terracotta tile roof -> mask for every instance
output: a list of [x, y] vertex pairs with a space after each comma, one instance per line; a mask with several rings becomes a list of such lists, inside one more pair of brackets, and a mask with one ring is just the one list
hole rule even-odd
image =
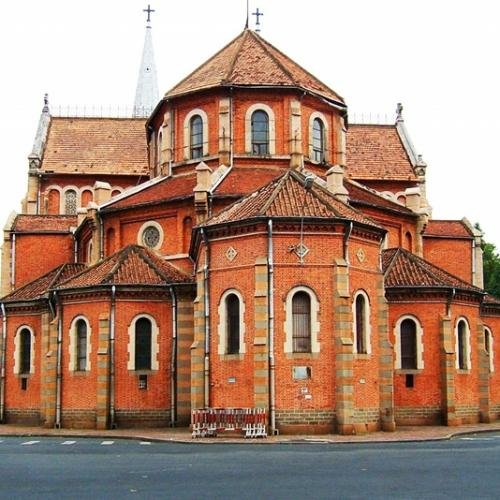
[[349, 193], [350, 203], [358, 203], [362, 205], [383, 208], [387, 209], [411, 216], [417, 217], [417, 214], [404, 206], [383, 196], [375, 191], [360, 184], [346, 179], [344, 184]]
[[272, 86], [299, 87], [337, 102], [343, 102], [342, 97], [320, 81], [253, 31], [246, 29], [226, 46], [195, 70], [183, 80], [166, 93], [165, 97], [172, 97], [210, 88], [222, 86]]
[[310, 190], [306, 190], [303, 184], [304, 174], [289, 169], [288, 171], [261, 188], [228, 207], [204, 223], [208, 226], [261, 217], [284, 217], [299, 218], [303, 216], [312, 218], [345, 219], [352, 220], [370, 226], [380, 228], [375, 223], [356, 210], [343, 203], [325, 189], [315, 182]]
[[457, 220], [429, 220], [424, 232], [423, 235], [429, 237], [440, 237], [463, 238], [473, 239], [473, 236], [463, 221]]
[[45, 296], [50, 289], [55, 288], [61, 283], [82, 271], [87, 267], [83, 264], [64, 264], [57, 267], [46, 274], [19, 288], [2, 299], [3, 302], [20, 302], [37, 300]]
[[283, 169], [275, 169], [268, 167], [263, 168], [255, 167], [245, 167], [243, 168], [233, 167], [216, 189], [214, 193], [218, 195], [243, 195], [255, 191], [264, 185], [268, 183], [277, 177], [283, 174]]
[[18, 233], [30, 233], [34, 232], [38, 233], [42, 232], [49, 233], [69, 233], [71, 227], [77, 227], [77, 216], [57, 215], [38, 215], [18, 214], [15, 219], [12, 227], [12, 231]]
[[86, 288], [105, 285], [134, 285], [139, 286], [160, 285], [191, 282], [192, 278], [167, 262], [148, 249], [137, 245], [128, 245], [116, 253], [65, 282], [61, 284], [60, 289]]
[[145, 131], [145, 119], [119, 118], [72, 118], [52, 117], [50, 123], [41, 169], [58, 173], [72, 173], [76, 172], [90, 174], [144, 175], [148, 172], [146, 132]]
[[406, 180], [417, 181], [412, 165], [401, 140], [395, 125], [367, 125], [351, 124], [348, 129], [346, 140], [347, 153], [346, 158], [347, 167], [346, 172], [349, 177], [361, 180], [396, 180], [401, 181]]
[[193, 196], [193, 190], [196, 185], [196, 174], [190, 174], [174, 177], [166, 177], [148, 182], [126, 191], [119, 195], [103, 206], [103, 212], [119, 209], [123, 209], [143, 205], [156, 203], [182, 197]]
[[385, 276], [385, 288], [453, 288], [466, 291], [480, 293], [484, 293], [482, 290], [454, 276], [439, 268], [410, 252], [401, 248], [392, 248], [384, 251], [382, 255], [382, 263]]

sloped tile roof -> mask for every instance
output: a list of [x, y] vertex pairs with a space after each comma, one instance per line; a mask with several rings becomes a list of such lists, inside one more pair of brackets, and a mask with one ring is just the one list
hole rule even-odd
[[192, 278], [167, 262], [148, 249], [137, 245], [128, 245], [116, 253], [65, 282], [61, 284], [60, 289], [86, 288], [103, 285], [134, 285], [139, 286], [160, 285], [191, 282]]
[[402, 205], [393, 201], [358, 183], [349, 180], [345, 180], [344, 184], [349, 193], [350, 201], [352, 203], [357, 203], [370, 206], [384, 208], [404, 214], [416, 217], [417, 216], [414, 212]]
[[76, 227], [77, 223], [77, 216], [59, 215], [40, 215], [18, 214], [15, 219], [12, 227], [12, 231], [18, 233], [30, 233], [34, 232], [39, 233], [45, 232], [49, 233], [53, 232], [58, 233], [69, 233], [71, 227]]
[[83, 264], [64, 264], [57, 267], [46, 274], [23, 286], [3, 298], [2, 297], [2, 302], [19, 302], [36, 300], [41, 298], [46, 295], [49, 290], [57, 287], [61, 283], [69, 279], [73, 276], [84, 270], [87, 267]]
[[144, 175], [148, 173], [147, 146], [145, 128], [145, 119], [129, 118], [74, 118], [52, 117], [50, 123], [41, 169], [46, 172], [67, 173], [133, 175]]
[[243, 195], [255, 191], [264, 185], [268, 183], [277, 177], [283, 174], [283, 170], [270, 167], [261, 168], [257, 167], [248, 167], [240, 168], [234, 166], [215, 190], [215, 194], [220, 195]]
[[307, 191], [304, 186], [304, 175], [296, 171], [288, 170], [288, 171], [253, 193], [244, 197], [204, 223], [208, 226], [261, 217], [283, 217], [298, 218], [302, 217], [346, 219], [351, 220], [374, 227], [380, 227], [362, 214], [339, 200], [316, 182]]
[[469, 238], [468, 239], [474, 238], [463, 221], [457, 220], [429, 220], [427, 225], [423, 234], [424, 236], [433, 237]]
[[196, 174], [192, 174], [173, 177], [167, 177], [163, 178], [158, 182], [146, 183], [130, 190], [130, 194], [126, 191], [116, 197], [116, 199], [106, 204], [102, 211], [128, 208], [146, 204], [151, 204], [172, 199], [193, 195], [193, 190], [196, 185]]
[[273, 86], [298, 87], [312, 92], [333, 101], [343, 102], [342, 98], [335, 92], [281, 52], [253, 31], [246, 29], [226, 46], [195, 70], [183, 80], [166, 93], [165, 97], [172, 97], [210, 88], [222, 86]]
[[410, 252], [401, 248], [393, 248], [384, 251], [382, 255], [382, 263], [385, 276], [385, 284], [386, 288], [454, 288], [471, 292], [484, 293], [482, 290], [439, 268]]
[[417, 180], [411, 163], [395, 125], [376, 125], [350, 124], [346, 136], [346, 174], [353, 179], [362, 180], [390, 180], [403, 181], [408, 180], [413, 181]]

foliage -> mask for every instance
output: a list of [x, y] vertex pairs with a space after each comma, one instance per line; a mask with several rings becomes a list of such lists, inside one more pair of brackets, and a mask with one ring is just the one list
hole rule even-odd
[[[483, 262], [484, 284], [484, 288], [487, 292], [500, 298], [500, 256], [495, 245], [487, 242], [482, 237], [481, 247], [483, 251]], [[481, 229], [478, 223], [476, 223], [475, 228], [481, 231]]]

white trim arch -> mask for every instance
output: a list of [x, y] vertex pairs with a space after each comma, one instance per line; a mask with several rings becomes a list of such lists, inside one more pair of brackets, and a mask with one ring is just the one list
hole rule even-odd
[[35, 373], [35, 336], [33, 328], [27, 325], [20, 325], [16, 331], [14, 338], [14, 363], [13, 370], [14, 374], [19, 375], [29, 375], [20, 373], [21, 363], [21, 334], [20, 336], [22, 330], [28, 330], [30, 333], [30, 365], [29, 376]]
[[323, 128], [323, 162], [327, 162], [328, 162], [330, 157], [329, 152], [329, 129], [327, 120], [322, 112], [312, 112], [309, 118], [309, 138], [308, 151], [309, 159], [314, 163], [322, 163], [322, 162], [318, 162], [313, 159], [314, 155], [313, 146], [313, 128], [314, 120], [318, 119], [322, 122]]
[[320, 343], [318, 339], [320, 330], [319, 313], [319, 302], [315, 293], [311, 288], [304, 286], [296, 286], [289, 291], [284, 302], [285, 315], [284, 330], [285, 334], [284, 353], [295, 354], [298, 356], [309, 353], [294, 353], [293, 348], [293, 318], [292, 301], [295, 294], [299, 292], [304, 292], [310, 296], [310, 319], [311, 323], [310, 327], [311, 337], [311, 348], [310, 353], [314, 354], [320, 352]]
[[[468, 321], [463, 315], [457, 318], [455, 325], [454, 331], [455, 339], [455, 366], [457, 370], [470, 370], [472, 365], [471, 358], [471, 343], [470, 326]], [[460, 346], [459, 343], [459, 326], [462, 321], [465, 325], [464, 354], [464, 361], [465, 366], [461, 368], [460, 366], [459, 351]]]
[[142, 313], [135, 316], [132, 320], [128, 328], [128, 337], [129, 341], [127, 350], [128, 354], [127, 369], [135, 372], [135, 348], [136, 326], [137, 321], [142, 318], [148, 319], [151, 323], [151, 371], [158, 370], [159, 366], [158, 356], [159, 352], [159, 328], [154, 317], [146, 313]]
[[393, 331], [395, 342], [395, 369], [402, 370], [401, 351], [401, 326], [402, 322], [408, 319], [413, 321], [416, 326], [416, 352], [417, 370], [422, 370], [424, 367], [424, 362], [423, 355], [424, 351], [423, 334], [423, 329], [419, 320], [415, 315], [407, 314], [398, 318]]
[[71, 322], [69, 330], [69, 364], [68, 369], [72, 372], [78, 371], [77, 354], [78, 345], [77, 338], [77, 330], [76, 325], [79, 320], [83, 320], [86, 325], [86, 362], [85, 371], [91, 371], [91, 365], [90, 357], [91, 351], [91, 335], [92, 331], [88, 319], [82, 315], [78, 315]]
[[208, 116], [206, 112], [200, 108], [197, 108], [192, 110], [188, 113], [184, 119], [183, 132], [184, 145], [183, 150], [184, 160], [188, 160], [191, 159], [191, 135], [190, 122], [193, 117], [197, 115], [201, 116], [203, 128], [203, 147], [202, 156], [204, 157], [209, 154], [208, 135], [209, 131], [208, 122]]
[[239, 301], [239, 325], [240, 329], [239, 334], [239, 352], [234, 354], [245, 354], [246, 350], [245, 341], [245, 331], [246, 331], [244, 318], [245, 312], [245, 303], [242, 295], [237, 289], [227, 289], [221, 296], [219, 301], [218, 310], [219, 323], [218, 324], [218, 355], [228, 355], [227, 351], [228, 343], [227, 318], [227, 309], [226, 300], [229, 295], [235, 295]]
[[275, 113], [271, 107], [263, 103], [255, 103], [248, 108], [245, 114], [245, 153], [252, 155], [252, 134], [251, 119], [254, 112], [259, 110], [267, 113], [269, 121], [269, 155], [275, 155], [275, 145], [276, 141], [275, 132]]
[[[353, 325], [353, 352], [356, 354], [371, 354], [372, 351], [371, 346], [371, 323], [370, 312], [371, 310], [369, 297], [365, 290], [359, 290], [354, 294], [352, 303]], [[364, 298], [364, 327], [362, 332], [365, 349], [367, 351], [358, 353], [357, 348], [357, 340], [356, 317], [356, 301], [359, 295]]]

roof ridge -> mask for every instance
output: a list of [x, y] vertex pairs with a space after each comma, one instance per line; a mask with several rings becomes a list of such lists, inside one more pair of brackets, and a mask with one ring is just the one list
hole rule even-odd
[[387, 252], [393, 250], [394, 250], [394, 254], [390, 259], [390, 261], [384, 273], [384, 282], [385, 280], [385, 279], [389, 274], [391, 272], [396, 260], [396, 257], [399, 253], [400, 247], [395, 247], [397, 248], [389, 249], [384, 250]]
[[130, 244], [123, 248], [122, 250], [115, 254], [117, 258], [116, 262], [108, 273], [104, 277], [102, 281], [110, 283], [114, 277], [119, 269], [121, 267], [132, 251], [135, 245]]
[[230, 79], [231, 76], [234, 70], [238, 56], [241, 50], [250, 30], [246, 29], [245, 29], [241, 37], [241, 39], [239, 45], [238, 50], [236, 50], [232, 61], [230, 65], [225, 80], [221, 83], [223, 84]]
[[134, 246], [137, 250], [137, 255], [151, 268], [167, 283], [169, 282], [169, 279], [164, 273], [156, 264], [153, 260], [151, 256], [150, 251], [143, 247]]
[[277, 181], [276, 186], [272, 190], [272, 192], [267, 201], [263, 204], [261, 211], [263, 215], [275, 200], [278, 192], [290, 175], [291, 170], [287, 170], [280, 178], [274, 180], [270, 183], [266, 185], [261, 187], [257, 192], [264, 190], [264, 188], [268, 186], [276, 180]]

